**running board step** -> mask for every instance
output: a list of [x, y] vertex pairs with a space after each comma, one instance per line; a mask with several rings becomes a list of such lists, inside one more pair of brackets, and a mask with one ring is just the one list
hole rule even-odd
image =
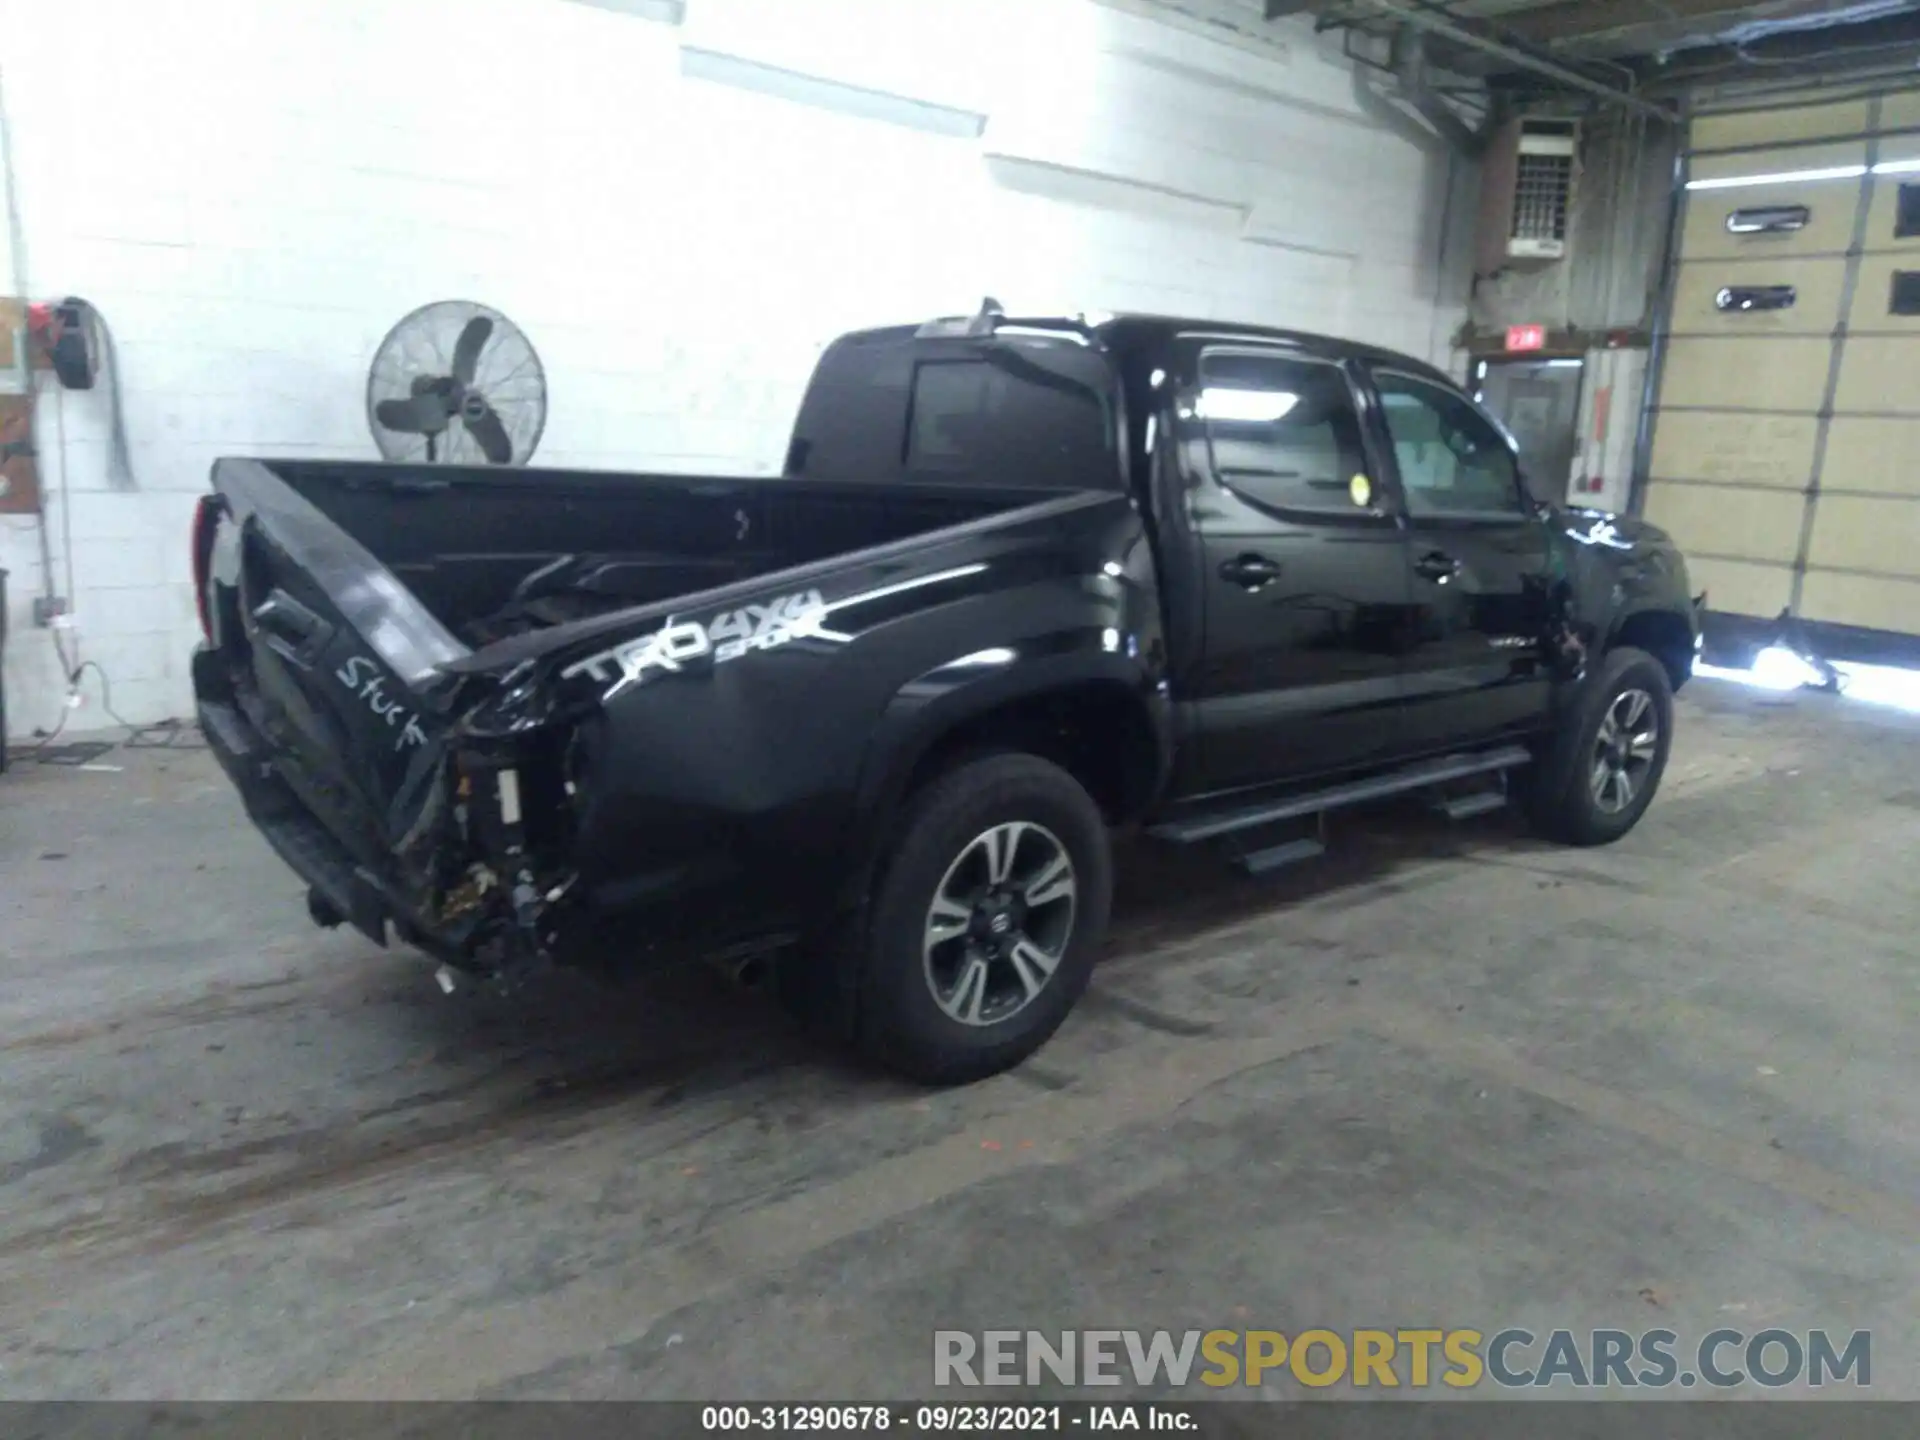
[[1236, 855], [1236, 863], [1250, 875], [1261, 875], [1280, 868], [1314, 859], [1325, 853], [1325, 846], [1321, 841], [1311, 838], [1302, 838], [1261, 849]]
[[1524, 746], [1516, 745], [1479, 753], [1443, 757], [1370, 778], [1249, 807], [1173, 820], [1149, 828], [1149, 836], [1181, 844], [1194, 843], [1284, 820], [1302, 817], [1409, 792], [1473, 776], [1512, 769], [1529, 763], [1531, 752]]
[[1451, 820], [1462, 820], [1504, 808], [1508, 803], [1506, 792], [1499, 790], [1490, 790], [1446, 798], [1436, 802], [1435, 809]]

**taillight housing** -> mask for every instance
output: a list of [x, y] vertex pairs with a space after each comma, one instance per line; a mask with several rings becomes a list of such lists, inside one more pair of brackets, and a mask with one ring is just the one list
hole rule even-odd
[[221, 512], [218, 497], [206, 494], [197, 501], [191, 527], [191, 565], [197, 611], [203, 634], [210, 645], [215, 641], [212, 623], [208, 582], [213, 541]]

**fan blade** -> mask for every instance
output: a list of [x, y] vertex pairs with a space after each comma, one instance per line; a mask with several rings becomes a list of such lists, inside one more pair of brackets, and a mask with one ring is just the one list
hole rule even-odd
[[497, 466], [511, 463], [513, 451], [512, 443], [504, 425], [495, 411], [476, 396], [470, 396], [464, 417], [466, 429], [480, 447], [488, 462]]
[[375, 407], [375, 419], [385, 428], [394, 432], [427, 435], [439, 434], [447, 428], [449, 413], [443, 397], [431, 392], [422, 392], [407, 400], [393, 399], [381, 400]]
[[451, 369], [453, 378], [463, 387], [471, 386], [475, 378], [477, 365], [481, 352], [493, 330], [493, 322], [485, 316], [476, 316], [465, 325], [455, 345]]

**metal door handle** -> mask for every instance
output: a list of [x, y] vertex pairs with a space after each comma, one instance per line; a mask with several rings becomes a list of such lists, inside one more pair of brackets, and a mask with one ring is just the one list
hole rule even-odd
[[1459, 560], [1441, 551], [1431, 551], [1421, 556], [1414, 564], [1415, 572], [1425, 578], [1437, 581], [1445, 581], [1458, 575], [1462, 568]]
[[1250, 590], [1257, 590], [1280, 576], [1283, 568], [1279, 563], [1259, 554], [1248, 553], [1237, 556], [1222, 563], [1220, 570], [1221, 578]]
[[1809, 221], [1811, 212], [1808, 206], [1790, 204], [1742, 208], [1729, 213], [1726, 222], [1726, 229], [1733, 234], [1754, 234], [1794, 232], [1805, 228]]

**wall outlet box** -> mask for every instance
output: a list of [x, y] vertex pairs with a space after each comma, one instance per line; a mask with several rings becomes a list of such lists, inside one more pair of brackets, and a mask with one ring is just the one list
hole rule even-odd
[[40, 628], [48, 628], [53, 626], [64, 617], [69, 615], [69, 605], [64, 597], [36, 596], [33, 601], [32, 616], [34, 625]]

